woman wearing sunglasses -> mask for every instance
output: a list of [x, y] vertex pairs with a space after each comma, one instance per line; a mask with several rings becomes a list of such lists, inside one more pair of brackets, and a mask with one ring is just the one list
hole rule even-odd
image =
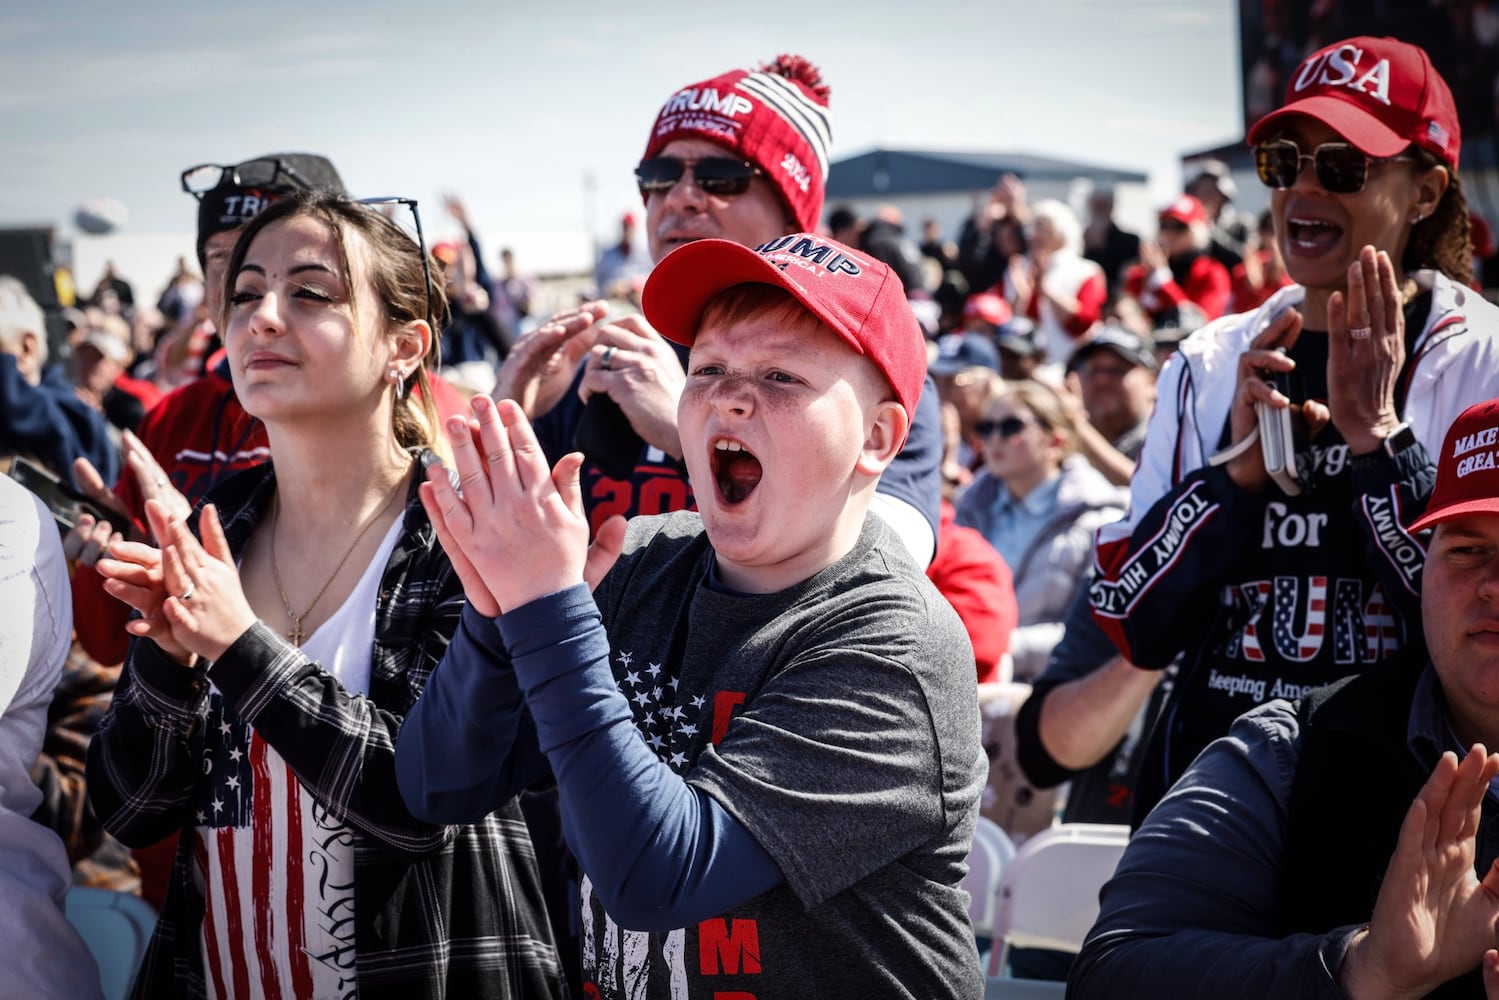
[[447, 300], [431, 283], [424, 250], [383, 214], [339, 195], [304, 193], [275, 203], [246, 226], [229, 259], [221, 322], [235, 391], [244, 408], [265, 425], [271, 461], [224, 481], [186, 525], [154, 499], [146, 510], [162, 549], [118, 542], [98, 565], [110, 592], [140, 611], [128, 628], [135, 637], [112, 705], [89, 749], [90, 799], [106, 827], [127, 844], [145, 844], [181, 832], [177, 858], [163, 914], [133, 991], [140, 997], [360, 996], [397, 998], [562, 996], [560, 974], [527, 832], [516, 801], [474, 825], [445, 827], [419, 822], [406, 810], [393, 780], [396, 732], [457, 628], [464, 595], [415, 492], [437, 437], [429, 383]]
[[[1099, 578], [1090, 589], [1095, 616], [1130, 663], [1147, 670], [1163, 668], [1182, 655], [1181, 674], [1152, 738], [1136, 797], [1137, 817], [1150, 807], [1207, 743], [1226, 733], [1235, 716], [1273, 698], [1296, 698], [1311, 688], [1363, 670], [1408, 643], [1419, 631], [1419, 580], [1425, 552], [1407, 528], [1423, 511], [1435, 475], [1432, 459], [1448, 426], [1467, 405], [1499, 395], [1499, 311], [1469, 289], [1468, 212], [1456, 170], [1461, 135], [1451, 93], [1422, 49], [1393, 39], [1360, 37], [1329, 45], [1307, 58], [1290, 79], [1285, 105], [1256, 122], [1249, 134], [1260, 179], [1270, 188], [1277, 242], [1292, 280], [1253, 312], [1222, 318], [1190, 337], [1164, 369], [1141, 460], [1131, 484], [1130, 517], [1098, 534]], [[1274, 481], [1267, 470], [1266, 436], [1290, 439], [1285, 471]]]
[[1112, 485], [1076, 452], [1077, 440], [1073, 424], [1057, 394], [1039, 381], [1006, 382], [988, 399], [984, 417], [975, 427], [985, 466], [956, 501], [956, 522], [978, 529], [1002, 556], [1012, 572], [1019, 617], [1010, 645], [1016, 680], [1029, 682], [1039, 674], [1063, 631], [1063, 620], [1087, 574], [1095, 529], [1122, 516], [1126, 495], [1124, 490]]

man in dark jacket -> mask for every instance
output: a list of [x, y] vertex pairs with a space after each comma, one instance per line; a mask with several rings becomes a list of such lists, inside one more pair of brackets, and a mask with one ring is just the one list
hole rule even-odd
[[1499, 763], [1499, 702], [1499, 399], [1465, 410], [1448, 432], [1439, 456], [1436, 487], [1413, 531], [1432, 530], [1422, 581], [1421, 609], [1427, 649], [1412, 643], [1375, 668], [1309, 694], [1296, 705], [1277, 698], [1238, 718], [1227, 737], [1210, 744], [1140, 827], [1101, 897], [1102, 912], [1074, 966], [1069, 997], [1294, 997], [1499, 997], [1499, 864], [1499, 801], [1489, 789]]
[[29, 456], [59, 478], [72, 482], [72, 462], [79, 457], [87, 458], [110, 480], [119, 472], [118, 456], [109, 438], [105, 417], [82, 400], [60, 365], [48, 365], [47, 340], [43, 312], [18, 279], [0, 275], [0, 454]]

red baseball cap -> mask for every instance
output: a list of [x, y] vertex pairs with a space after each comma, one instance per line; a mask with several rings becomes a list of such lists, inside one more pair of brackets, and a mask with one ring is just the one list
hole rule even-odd
[[666, 256], [651, 272], [642, 295], [642, 308], [648, 321], [668, 340], [690, 347], [696, 337], [705, 305], [717, 294], [740, 283], [758, 283], [783, 288], [856, 351], [872, 360], [884, 375], [907, 414], [913, 417], [928, 368], [924, 334], [907, 301], [901, 279], [885, 264], [826, 237], [798, 232], [752, 248], [724, 239], [704, 239], [681, 246]]
[[1191, 195], [1183, 194], [1160, 211], [1159, 219], [1164, 220], [1171, 219], [1186, 225], [1199, 224], [1207, 225], [1209, 221], [1205, 208], [1198, 199]]
[[971, 295], [966, 299], [961, 314], [963, 319], [979, 318], [996, 327], [1003, 326], [1013, 318], [1013, 311], [1006, 299], [999, 295], [991, 292], [984, 292]]
[[1411, 531], [1420, 531], [1445, 521], [1474, 514], [1499, 514], [1499, 398], [1468, 407], [1448, 430], [1439, 456], [1436, 482], [1424, 515], [1411, 526]]
[[1326, 124], [1370, 157], [1395, 156], [1412, 144], [1429, 151], [1455, 169], [1459, 159], [1461, 132], [1453, 96], [1423, 49], [1396, 39], [1361, 36], [1326, 46], [1305, 59], [1291, 77], [1283, 106], [1260, 119], [1249, 131], [1248, 140], [1252, 145], [1267, 137], [1274, 127], [1290, 115], [1305, 115]]

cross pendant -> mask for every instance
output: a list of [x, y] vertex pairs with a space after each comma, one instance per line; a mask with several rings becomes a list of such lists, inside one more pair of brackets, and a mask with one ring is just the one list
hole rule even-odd
[[302, 620], [297, 617], [289, 615], [293, 623], [292, 629], [288, 631], [287, 636], [292, 642], [294, 646], [299, 647], [302, 640], [305, 636], [302, 625]]

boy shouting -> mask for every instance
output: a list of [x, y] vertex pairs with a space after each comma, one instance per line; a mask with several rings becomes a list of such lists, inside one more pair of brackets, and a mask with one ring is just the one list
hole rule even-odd
[[580, 863], [584, 990], [592, 997], [981, 997], [983, 989], [961, 881], [983, 779], [971, 650], [960, 622], [884, 523], [866, 514], [880, 474], [903, 446], [925, 373], [925, 343], [896, 276], [885, 266], [835, 242], [799, 233], [751, 249], [723, 239], [694, 242], [670, 254], [653, 272], [642, 295], [646, 319], [666, 337], [691, 349], [677, 420], [698, 510], [614, 522], [590, 552], [574, 453], [549, 471], [530, 427], [514, 403], [474, 399], [478, 439], [461, 419], [449, 422], [462, 496], [438, 470], [422, 495], [471, 600], [463, 625], [400, 734], [397, 763], [403, 793], [416, 815], [450, 823], [478, 817], [550, 768], [558, 783], [568, 840]]

